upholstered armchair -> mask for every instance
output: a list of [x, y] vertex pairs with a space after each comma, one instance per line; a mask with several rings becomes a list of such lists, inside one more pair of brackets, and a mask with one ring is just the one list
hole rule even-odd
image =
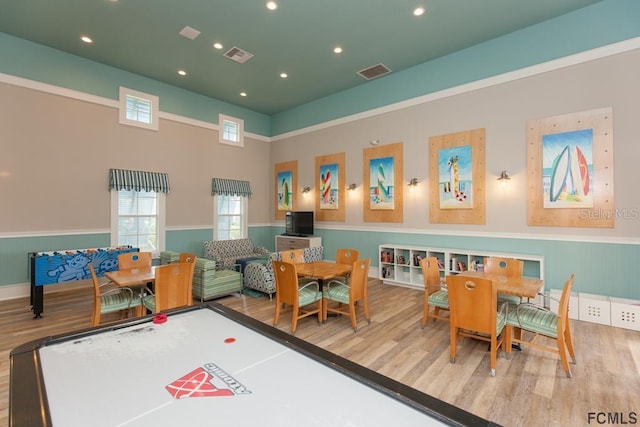
[[250, 238], [243, 239], [205, 241], [204, 248], [205, 258], [215, 260], [217, 270], [233, 270], [237, 259], [244, 258], [263, 256], [269, 253], [266, 248], [254, 245]]
[[[271, 260], [282, 261], [281, 254], [277, 252], [269, 254], [269, 258], [265, 264], [259, 263], [255, 263], [247, 264], [244, 271], [244, 284], [246, 288], [250, 288], [267, 294], [271, 297], [276, 291], [275, 279]], [[323, 261], [323, 246], [318, 247], [304, 248], [304, 262]]]

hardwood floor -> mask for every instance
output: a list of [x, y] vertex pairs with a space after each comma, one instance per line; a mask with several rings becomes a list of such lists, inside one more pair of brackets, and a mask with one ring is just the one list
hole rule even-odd
[[[379, 280], [369, 278], [369, 292], [372, 320], [369, 325], [360, 313], [358, 331], [354, 333], [346, 316], [328, 319], [326, 324], [318, 325], [313, 317], [299, 321], [296, 336], [478, 415], [505, 426], [572, 426], [589, 424], [589, 413], [610, 413], [617, 418], [617, 424], [631, 423], [640, 416], [640, 332], [571, 320], [571, 325], [577, 356], [577, 365], [571, 365], [574, 378], [567, 378], [556, 355], [529, 348], [516, 352], [508, 360], [501, 352], [498, 357], [496, 378], [489, 375], [489, 354], [486, 343], [469, 339], [461, 340], [455, 365], [449, 362], [449, 331], [447, 322], [430, 320], [425, 329], [420, 328], [423, 292], [410, 289], [382, 285]], [[34, 320], [28, 308], [28, 298], [0, 302], [0, 425], [8, 425], [8, 409], [9, 353], [14, 347], [31, 340], [90, 327], [92, 290], [85, 288], [46, 294], [44, 318]], [[216, 301], [268, 324], [273, 322], [274, 302], [265, 297], [231, 296]], [[290, 315], [285, 311], [277, 328], [288, 332], [290, 328]]]

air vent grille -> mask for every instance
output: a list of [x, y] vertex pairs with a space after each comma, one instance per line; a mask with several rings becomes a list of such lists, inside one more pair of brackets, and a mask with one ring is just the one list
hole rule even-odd
[[237, 47], [233, 47], [223, 54], [224, 56], [234, 61], [239, 63], [243, 63], [250, 59], [250, 58], [254, 56], [253, 54], [241, 49]]
[[391, 70], [383, 64], [381, 63], [376, 65], [375, 65], [359, 71], [357, 73], [366, 80], [370, 80], [381, 76], [387, 74], [391, 72]]
[[186, 26], [178, 33], [182, 36], [187, 38], [191, 40], [193, 40], [200, 35], [201, 32], [191, 27], [187, 26]]

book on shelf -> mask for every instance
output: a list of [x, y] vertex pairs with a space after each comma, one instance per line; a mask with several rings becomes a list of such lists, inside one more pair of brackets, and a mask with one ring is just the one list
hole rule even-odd
[[437, 259], [438, 268], [441, 270], [445, 269], [444, 268], [444, 264], [442, 260], [438, 258]]

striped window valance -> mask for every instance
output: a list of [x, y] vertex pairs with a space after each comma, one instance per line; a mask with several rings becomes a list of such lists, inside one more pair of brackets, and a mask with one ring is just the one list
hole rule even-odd
[[170, 189], [169, 185], [168, 174], [164, 173], [138, 171], [115, 169], [110, 169], [109, 174], [109, 189], [135, 191], [151, 191], [169, 193]]
[[235, 195], [249, 197], [252, 195], [249, 181], [245, 181], [228, 179], [216, 178], [212, 178], [212, 195]]

